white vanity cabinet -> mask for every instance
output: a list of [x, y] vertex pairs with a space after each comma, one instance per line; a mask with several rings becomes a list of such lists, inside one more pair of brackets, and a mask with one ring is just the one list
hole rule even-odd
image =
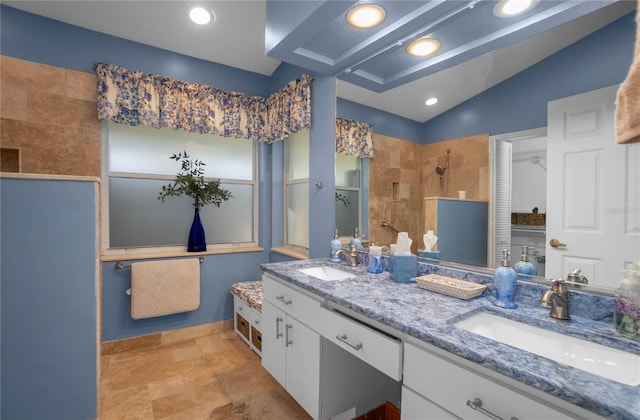
[[320, 311], [320, 302], [277, 281], [265, 274], [263, 278], [262, 339], [262, 365], [313, 418], [320, 418], [320, 352], [321, 346], [320, 335], [314, 330]]
[[[509, 378], [504, 377], [504, 382], [495, 377], [484, 374], [479, 366], [472, 367], [470, 362], [452, 355], [445, 355], [445, 351], [425, 346], [424, 348], [405, 342], [404, 347], [404, 374], [401, 415], [402, 419], [442, 419], [453, 418], [476, 419], [498, 418], [523, 420], [528, 419], [549, 419], [594, 418], [594, 414], [543, 393], [533, 388], [522, 385], [518, 389], [506, 383]], [[476, 404], [476, 409], [471, 407]]]

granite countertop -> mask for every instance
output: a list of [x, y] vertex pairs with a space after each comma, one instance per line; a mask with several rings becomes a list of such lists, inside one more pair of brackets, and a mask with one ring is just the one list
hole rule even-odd
[[[419, 263], [419, 275], [435, 273], [488, 285], [484, 295], [467, 301], [421, 289], [414, 283], [403, 284], [394, 282], [387, 271], [380, 274], [371, 274], [366, 272], [366, 255], [360, 254], [358, 267], [350, 267], [345, 263], [330, 263], [328, 258], [311, 260], [262, 264], [262, 270], [336, 304], [343, 306], [401, 332], [433, 345], [595, 413], [611, 418], [640, 418], [640, 388], [622, 384], [489, 339], [453, 326], [456, 322], [480, 311], [488, 312], [616, 348], [640, 355], [640, 343], [621, 337], [615, 333], [610, 317], [605, 317], [612, 309], [581, 316], [581, 312], [600, 306], [591, 301], [592, 296], [583, 292], [571, 303], [572, 313], [569, 322], [549, 318], [549, 309], [539, 306], [541, 286], [518, 282], [515, 300], [519, 307], [512, 310], [492, 306], [492, 281], [490, 276], [451, 269], [444, 271], [441, 266]], [[327, 265], [357, 274], [357, 278], [338, 281], [321, 281], [296, 270], [319, 265]]]

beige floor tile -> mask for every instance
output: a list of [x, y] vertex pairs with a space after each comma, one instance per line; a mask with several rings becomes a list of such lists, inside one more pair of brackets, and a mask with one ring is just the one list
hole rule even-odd
[[158, 381], [152, 382], [148, 384], [149, 394], [151, 399], [154, 400], [162, 398], [168, 396], [185, 392], [186, 388], [181, 376], [177, 376], [166, 379]]
[[146, 348], [121, 352], [101, 357], [102, 371], [99, 391], [100, 405], [99, 419], [150, 419], [190, 420], [209, 419], [239, 420], [286, 419], [309, 419], [307, 415], [280, 385], [261, 367], [261, 358], [232, 331], [225, 331], [217, 334]]

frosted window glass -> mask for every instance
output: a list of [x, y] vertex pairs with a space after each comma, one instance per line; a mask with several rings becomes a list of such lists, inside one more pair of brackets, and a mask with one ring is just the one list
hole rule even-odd
[[288, 136], [285, 141], [286, 152], [288, 173], [288, 179], [291, 180], [304, 179], [309, 177], [309, 130], [304, 130]]
[[168, 158], [172, 155], [186, 150], [189, 155], [205, 162], [205, 177], [247, 180], [253, 180], [253, 158], [254, 142], [248, 140], [227, 138], [206, 134], [188, 133], [183, 130], [175, 130], [168, 128], [157, 129], [145, 126], [130, 126], [109, 122], [109, 172], [142, 173], [169, 175], [175, 175], [180, 169], [179, 163]]
[[358, 188], [360, 183], [359, 179], [360, 177], [359, 158], [352, 156], [348, 156], [341, 153], [336, 153], [336, 187], [351, 187]]
[[349, 203], [347, 206], [342, 201], [336, 200], [335, 206], [336, 222], [336, 227], [338, 230], [340, 236], [352, 236], [354, 232], [354, 228], [359, 226], [359, 191], [353, 190], [344, 190], [336, 189], [336, 193], [346, 197]]
[[287, 243], [293, 245], [308, 248], [309, 244], [309, 187], [307, 183], [302, 184], [292, 184], [287, 186]]
[[[193, 219], [194, 211], [191, 198], [184, 196], [167, 198], [164, 203], [157, 199], [161, 186], [168, 182], [164, 180], [141, 179], [111, 177], [109, 181], [110, 195], [109, 206], [110, 248], [166, 246], [186, 246], [190, 227]], [[209, 244], [253, 241], [253, 185], [244, 185], [222, 184], [221, 186], [232, 191], [234, 198], [222, 203], [220, 209], [212, 205], [201, 208], [201, 217], [205, 230], [205, 236]]]

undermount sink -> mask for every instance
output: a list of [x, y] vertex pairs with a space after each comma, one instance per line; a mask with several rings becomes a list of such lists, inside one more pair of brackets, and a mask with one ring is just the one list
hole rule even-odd
[[635, 386], [640, 385], [640, 356], [585, 340], [565, 335], [488, 313], [481, 312], [454, 324], [455, 326], [471, 332], [494, 340], [541, 356], [608, 379], [628, 385]]
[[332, 267], [326, 266], [317, 266], [297, 270], [310, 276], [326, 281], [332, 281], [349, 279], [355, 277], [355, 275], [351, 273], [340, 270]]

